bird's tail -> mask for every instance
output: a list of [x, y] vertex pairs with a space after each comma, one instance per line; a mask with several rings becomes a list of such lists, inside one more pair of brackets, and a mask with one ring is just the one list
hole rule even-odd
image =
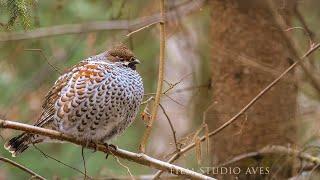
[[9, 151], [12, 155], [14, 157], [15, 157], [21, 153], [28, 148], [28, 147], [30, 143], [30, 138], [33, 137], [29, 134], [23, 133], [20, 135], [15, 137], [8, 141], [4, 144], [4, 148]]

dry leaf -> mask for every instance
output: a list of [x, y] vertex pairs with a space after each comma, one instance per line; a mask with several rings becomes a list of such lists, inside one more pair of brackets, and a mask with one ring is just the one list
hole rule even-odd
[[199, 137], [198, 136], [195, 140], [195, 144], [196, 156], [198, 164], [201, 164], [201, 141]]
[[144, 122], [144, 123], [148, 125], [151, 119], [151, 115], [148, 110], [148, 107], [146, 106], [141, 114], [141, 118]]
[[209, 133], [209, 129], [207, 124], [204, 124], [205, 131], [206, 143], [206, 150], [207, 156], [209, 156], [210, 148]]

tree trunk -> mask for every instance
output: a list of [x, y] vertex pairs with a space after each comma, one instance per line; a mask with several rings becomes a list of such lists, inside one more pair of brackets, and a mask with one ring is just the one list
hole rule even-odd
[[[245, 1], [231, 0], [217, 0], [210, 3], [212, 10], [211, 32], [212, 46], [212, 89], [214, 106], [208, 112], [207, 117], [207, 121], [211, 130], [216, 129], [233, 116], [283, 71], [290, 66], [290, 62], [288, 58], [293, 57], [284, 37], [282, 30], [277, 24], [270, 10], [264, 1], [257, 1], [249, 0]], [[285, 145], [292, 144], [296, 141], [297, 129], [295, 117], [297, 89], [293, 83], [284, 79], [275, 86], [254, 104], [246, 113], [230, 126], [225, 129], [212, 139], [213, 166], [238, 155], [257, 150], [267, 145]], [[292, 173], [292, 168], [283, 168], [284, 163], [283, 159], [277, 162], [273, 161], [267, 163], [259, 158], [236, 164], [235, 166], [241, 167], [241, 175], [232, 175], [247, 179], [255, 175], [245, 174], [247, 167], [268, 167], [270, 171], [269, 175], [287, 176]], [[264, 173], [257, 173], [258, 177], [262, 177]], [[286, 75], [294, 78], [293, 73]]]

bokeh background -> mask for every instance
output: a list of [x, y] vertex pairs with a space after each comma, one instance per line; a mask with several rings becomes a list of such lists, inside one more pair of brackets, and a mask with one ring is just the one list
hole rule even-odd
[[[159, 49], [159, 27], [155, 25], [129, 37], [125, 35], [136, 29], [120, 30], [107, 30], [103, 31], [52, 36], [41, 38], [0, 42], [1, 59], [0, 88], [1, 95], [0, 102], [0, 110], [1, 118], [9, 119], [30, 124], [38, 117], [44, 96], [60, 74], [48, 64], [48, 61], [60, 70], [70, 67], [86, 57], [102, 52], [121, 42], [130, 47], [142, 63], [137, 69], [143, 78], [145, 93], [154, 93], [156, 88], [157, 68]], [[210, 48], [206, 46], [207, 42], [200, 42], [197, 37], [202, 33], [208, 33], [206, 26], [209, 18], [207, 9], [200, 3], [196, 2], [192, 5], [194, 10], [189, 13], [190, 17], [181, 17], [182, 21], [177, 19], [167, 30], [168, 42], [167, 60], [172, 59], [166, 66], [166, 81], [172, 83], [176, 83], [182, 79], [181, 83], [169, 92], [178, 103], [175, 103], [167, 97], [163, 97], [163, 105], [167, 109], [169, 116], [181, 118], [173, 123], [177, 129], [177, 133], [181, 137], [191, 130], [197, 128], [201, 120], [192, 121], [189, 115], [194, 114], [190, 99], [198, 100], [201, 95], [198, 91], [208, 87], [209, 81], [206, 65], [208, 54], [198, 52]], [[40, 28], [60, 25], [88, 23], [97, 21], [132, 20], [153, 15], [159, 13], [158, 1], [117, 1], [88, 1], [84, 0], [76, 1], [45, 1], [1, 1], [0, 13], [0, 22], [8, 22], [12, 17], [12, 13], [17, 13], [18, 17], [9, 27], [0, 29], [3, 33], [18, 31], [30, 31]], [[66, 178], [81, 177], [81, 174], [51, 159], [44, 157], [36, 148], [30, 148], [23, 155], [13, 159], [48, 178], [57, 177]], [[127, 170], [118, 164], [115, 158], [111, 156], [106, 160], [104, 154], [98, 152], [94, 153], [90, 150], [85, 150], [86, 163], [89, 175], [95, 177], [122, 176], [128, 176]], [[81, 148], [67, 143], [62, 144], [46, 144], [38, 146], [42, 151], [71, 166], [83, 170], [83, 163], [81, 155]], [[152, 139], [148, 151], [154, 156], [160, 158], [169, 152], [168, 147], [173, 151], [172, 136], [166, 119], [162, 118], [164, 122], [156, 122]], [[140, 139], [145, 128], [145, 123], [139, 115], [134, 123], [123, 135], [116, 138], [113, 143], [122, 148], [132, 151], [137, 151]], [[0, 168], [1, 179], [27, 179], [29, 175], [9, 165], [1, 163]], [[134, 175], [151, 173], [150, 169], [128, 161], [119, 160], [129, 167]], [[19, 132], [10, 130], [1, 130], [2, 143]], [[167, 3], [167, 9], [173, 8], [190, 2], [176, 1]], [[9, 153], [0, 147], [1, 156], [12, 158]], [[25, 14], [20, 14], [19, 5], [26, 9]], [[41, 49], [47, 58], [39, 51], [29, 51], [25, 49]], [[183, 91], [175, 93], [179, 88]], [[164, 115], [159, 111], [159, 117]], [[187, 98], [180, 94], [187, 94]], [[170, 87], [165, 83], [165, 88]], [[184, 39], [187, 35], [188, 39]]]
[[[264, 3], [260, 4], [253, 1], [243, 2], [232, 0], [220, 1], [212, 0], [167, 0], [166, 9], [169, 13], [166, 30], [166, 57], [164, 90], [169, 89], [162, 97], [161, 103], [175, 128], [180, 145], [184, 146], [194, 141], [195, 132], [201, 128], [205, 118], [211, 132], [235, 114], [264, 87], [274, 79], [286, 68], [309, 48], [311, 42], [316, 42], [319, 36], [320, 3], [316, 0], [307, 0], [275, 2], [267, 11]], [[118, 43], [125, 43], [142, 62], [137, 69], [143, 79], [147, 100], [156, 90], [159, 54], [159, 25], [152, 25], [129, 36], [127, 34], [140, 28], [147, 18], [159, 14], [159, 1], [153, 0], [0, 0], [0, 118], [31, 124], [39, 115], [43, 98], [60, 74], [50, 64], [61, 70], [66, 69], [89, 56], [100, 53]], [[202, 159], [198, 158], [194, 149], [182, 157], [177, 163], [183, 166], [196, 169], [202, 166], [210, 166], [244, 152], [250, 151], [268, 145], [277, 144], [311, 150], [311, 154], [318, 157], [319, 137], [319, 97], [320, 72], [319, 53], [314, 53], [305, 64], [306, 71], [300, 66], [291, 73], [260, 102], [226, 133], [212, 139], [210, 154], [205, 154], [205, 145], [202, 146]], [[82, 174], [50, 158], [45, 157], [39, 150], [32, 147], [16, 158], [12, 158], [6, 150], [0, 147], [0, 155], [11, 159], [50, 179], [72, 179], [82, 178]], [[160, 109], [146, 153], [156, 158], [166, 160], [175, 149], [172, 133], [165, 114]], [[88, 174], [98, 179], [129, 177], [126, 169], [112, 156], [106, 159], [104, 154], [85, 149], [85, 156]], [[80, 147], [67, 143], [62, 144], [44, 144], [36, 146], [47, 154], [75, 168], [84, 171]], [[126, 150], [137, 152], [140, 140], [144, 132], [146, 123], [139, 114], [136, 120], [124, 134], [116, 138], [112, 143]], [[29, 175], [8, 164], [0, 162], [0, 179], [29, 179]], [[155, 170], [121, 159], [119, 161], [129, 167], [133, 176], [155, 174]], [[0, 129], [1, 145], [19, 132], [7, 129]], [[121, 25], [121, 29], [100, 28], [94, 23], [107, 24], [111, 22]], [[39, 37], [31, 37], [38, 36], [40, 27], [46, 35]], [[137, 26], [130, 26], [130, 22], [136, 22]], [[56, 34], [55, 27], [63, 32]], [[206, 133], [203, 127], [199, 136]], [[278, 122], [291, 121], [289, 125]], [[292, 173], [296, 176], [302, 173]], [[141, 111], [146, 108], [143, 104]], [[71, 27], [77, 29], [75, 33]]]

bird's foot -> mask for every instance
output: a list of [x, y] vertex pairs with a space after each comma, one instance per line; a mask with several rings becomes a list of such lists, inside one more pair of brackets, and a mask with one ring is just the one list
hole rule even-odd
[[97, 151], [98, 143], [94, 142], [92, 142], [93, 146], [94, 146], [93, 149], [92, 153], [95, 153]]
[[85, 148], [88, 148], [93, 147], [90, 149], [93, 149], [92, 153], [93, 151], [93, 153], [97, 151], [98, 145], [98, 143], [94, 141], [90, 140], [87, 140], [86, 143]]
[[117, 146], [112, 144], [105, 143], [103, 144], [106, 148], [108, 153], [107, 154], [105, 158], [107, 159], [109, 154], [110, 151], [111, 153], [110, 148], [111, 148], [115, 151], [119, 148]]
[[118, 147], [117, 146], [113, 144], [109, 144], [109, 147], [113, 148], [114, 151], [117, 151]]

